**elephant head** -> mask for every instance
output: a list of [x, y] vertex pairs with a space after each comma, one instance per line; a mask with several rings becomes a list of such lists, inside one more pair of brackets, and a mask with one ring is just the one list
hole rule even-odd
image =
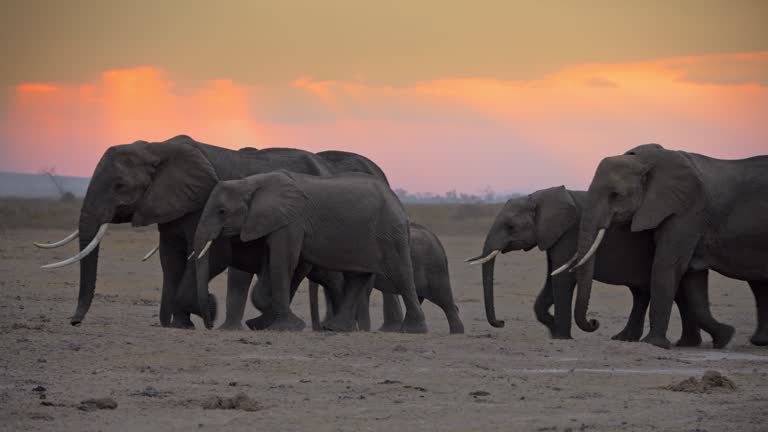
[[239, 237], [240, 241], [245, 242], [257, 240], [301, 218], [307, 197], [288, 173], [283, 170], [251, 176], [244, 179], [219, 182], [212, 191], [204, 208], [195, 234], [194, 249], [197, 253], [197, 284], [199, 305], [206, 327], [211, 328], [212, 324], [208, 304], [208, 250], [215, 239], [219, 237]]
[[[164, 142], [154, 143], [139, 141], [130, 144], [113, 146], [107, 149], [95, 168], [83, 202], [79, 220], [79, 229], [67, 238], [72, 239], [79, 236], [80, 252], [71, 258], [59, 263], [49, 264], [43, 268], [55, 268], [80, 261], [80, 285], [77, 310], [71, 320], [72, 325], [80, 324], [87, 312], [94, 296], [98, 260], [99, 244], [110, 223], [131, 223], [135, 226], [165, 223], [202, 208], [209, 192], [219, 180], [216, 171], [191, 138], [181, 135]], [[44, 247], [55, 247], [64, 243], [58, 242]]]
[[538, 191], [526, 197], [514, 198], [507, 201], [497, 216], [486, 236], [482, 255], [466, 260], [471, 264], [483, 264], [482, 275], [486, 315], [488, 322], [495, 327], [504, 327], [504, 322], [496, 319], [494, 302], [493, 281], [495, 258], [498, 254], [518, 250], [527, 251], [537, 246], [541, 250], [546, 250], [552, 247], [567, 231], [578, 223], [579, 213], [575, 202], [564, 186]]
[[[655, 229], [670, 218], [698, 211], [702, 206], [703, 187], [700, 177], [685, 153], [667, 150], [657, 144], [646, 144], [630, 150], [624, 154], [603, 159], [599, 165], [588, 190], [587, 201], [580, 223], [577, 252], [567, 266], [558, 269], [553, 275], [568, 268], [581, 268], [580, 273], [591, 275], [594, 268], [594, 255], [598, 249], [606, 231], [612, 223], [629, 223], [634, 232]], [[585, 323], [589, 300], [591, 284], [583, 283], [580, 277], [574, 316], [576, 323]]]

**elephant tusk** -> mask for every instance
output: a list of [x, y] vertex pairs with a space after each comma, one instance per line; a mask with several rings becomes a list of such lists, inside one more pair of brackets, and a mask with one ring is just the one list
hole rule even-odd
[[571, 259], [561, 266], [552, 272], [551, 272], [550, 276], [555, 276], [567, 270], [571, 265], [577, 258], [576, 254], [574, 254], [574, 255]]
[[469, 261], [467, 262], [471, 265], [483, 264], [495, 258], [501, 251], [499, 250], [494, 250], [485, 257]]
[[141, 260], [142, 262], [146, 261], [155, 254], [158, 250], [160, 246], [158, 242]]
[[81, 260], [93, 251], [97, 247], [107, 231], [109, 224], [107, 223], [101, 225], [94, 238], [84, 249], [74, 256], [60, 262], [44, 265], [40, 268], [46, 269], [50, 269], [62, 267], [72, 264]]
[[39, 248], [46, 249], [50, 249], [57, 248], [63, 246], [67, 244], [79, 236], [79, 230], [76, 230], [63, 239], [59, 241], [51, 243], [41, 243], [35, 242], [34, 245]]
[[592, 245], [585, 255], [576, 265], [571, 268], [571, 272], [586, 263], [596, 252], [602, 241], [605, 234], [606, 228], [601, 228], [598, 233]]
[[209, 240], [205, 245], [198, 256], [198, 260], [204, 257], [205, 253], [206, 254], [210, 247], [212, 243], [212, 240]]
[[193, 250], [187, 258], [187, 262], [188, 261], [192, 260], [196, 253], [194, 250]]

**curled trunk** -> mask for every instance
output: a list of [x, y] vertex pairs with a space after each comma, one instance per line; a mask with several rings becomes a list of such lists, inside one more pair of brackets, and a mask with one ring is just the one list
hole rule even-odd
[[[592, 256], [590, 259], [577, 269], [577, 296], [574, 308], [574, 320], [580, 329], [587, 332], [594, 332], [599, 326], [598, 320], [588, 320], [586, 317], [588, 311], [592, 285], [596, 256]], [[593, 211], [586, 209], [583, 214], [580, 225], [577, 254], [575, 256], [575, 262], [579, 262], [586, 255], [596, 238], [598, 230]]]
[[[505, 326], [504, 321], [496, 319], [494, 300], [494, 289], [493, 284], [495, 264], [495, 258], [494, 258], [482, 264], [482, 276], [484, 292], [484, 301], [487, 320], [492, 327], [500, 328]], [[483, 256], [488, 256], [492, 251], [489, 247], [485, 246]]]

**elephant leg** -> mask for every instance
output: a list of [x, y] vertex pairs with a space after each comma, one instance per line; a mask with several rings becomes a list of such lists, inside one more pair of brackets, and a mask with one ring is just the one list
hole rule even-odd
[[562, 275], [555, 278], [547, 277], [550, 281], [554, 303], [554, 329], [551, 336], [555, 339], [571, 339], [572, 313], [572, 303], [573, 293], [576, 281], [571, 274], [568, 275]]
[[749, 284], [755, 298], [757, 308], [758, 320], [757, 329], [750, 339], [751, 343], [758, 346], [768, 346], [768, 281], [749, 281]]
[[551, 336], [554, 337], [555, 329], [555, 317], [548, 311], [554, 304], [554, 298], [551, 280], [551, 278], [548, 273], [544, 285], [536, 298], [534, 305], [534, 312], [537, 320], [541, 323], [546, 326], [549, 331]]
[[266, 238], [269, 252], [269, 279], [272, 291], [272, 309], [276, 318], [267, 329], [281, 331], [300, 331], [306, 326], [303, 320], [294, 314], [290, 307], [291, 296], [295, 291], [296, 280], [295, 273], [299, 265], [299, 256], [301, 248], [303, 234], [301, 228], [287, 227], [272, 233]]
[[[682, 278], [680, 284], [675, 300], [680, 314], [682, 328], [680, 340], [675, 345], [681, 347], [695, 347], [700, 346], [702, 340], [700, 332], [700, 328], [697, 322], [696, 315], [692, 307], [693, 305], [689, 295], [687, 295], [685, 285], [696, 279], [700, 279], [691, 272], [687, 272]], [[705, 279], [707, 276], [707, 271], [703, 272]], [[706, 280], [703, 282], [706, 284]]]
[[[175, 309], [174, 300], [185, 270], [186, 264], [186, 258], [184, 255], [184, 249], [180, 249], [178, 244], [172, 239], [170, 234], [160, 230], [160, 247], [159, 251], [161, 266], [163, 273], [163, 277], [160, 308], [159, 315], [161, 326], [168, 327], [174, 325], [173, 321]], [[193, 325], [189, 319], [189, 314], [186, 314], [186, 320], [189, 325]], [[180, 313], [179, 318], [183, 317]]]
[[[332, 291], [332, 289], [324, 285], [323, 288], [324, 295], [326, 308], [324, 322], [332, 318], [336, 307], [339, 306], [333, 303], [340, 301], [341, 293], [337, 292], [335, 295]], [[336, 299], [339, 298], [339, 300]]]
[[623, 330], [611, 338], [615, 340], [633, 342], [639, 341], [642, 336], [644, 328], [645, 318], [650, 299], [649, 287], [629, 287], [633, 298], [633, 305], [627, 322]]
[[327, 330], [342, 332], [347, 332], [354, 331], [357, 327], [356, 319], [357, 307], [359, 306], [360, 298], [373, 282], [375, 275], [368, 273], [345, 273], [345, 277], [344, 296], [338, 309], [331, 319], [323, 323], [323, 328]]
[[370, 313], [370, 295], [373, 288], [373, 284], [367, 284], [363, 293], [358, 296], [358, 300], [356, 306], [356, 311], [355, 315], [357, 323], [358, 330], [369, 332], [371, 328]]
[[651, 274], [650, 308], [649, 313], [650, 329], [643, 341], [668, 350], [672, 346], [667, 335], [672, 306], [681, 280], [686, 271], [699, 237], [689, 234], [690, 227], [681, 225], [685, 223], [673, 218], [665, 223], [657, 230], [655, 238], [656, 247]]
[[394, 294], [386, 292], [382, 292], [383, 304], [383, 313], [384, 321], [382, 325], [379, 329], [379, 331], [386, 332], [399, 332], [402, 325], [403, 318], [403, 314], [398, 296]]
[[310, 280], [308, 284], [309, 286], [310, 306], [310, 310], [312, 327], [313, 331], [318, 331], [322, 330], [319, 317], [319, 313], [318, 290], [319, 285], [315, 282]]
[[225, 322], [218, 328], [224, 330], [239, 330], [243, 329], [241, 322], [243, 317], [248, 295], [248, 290], [251, 284], [253, 274], [230, 267], [227, 273], [228, 281], [227, 285], [226, 312]]
[[[711, 314], [709, 298], [708, 297], [708, 271], [704, 270], [695, 272], [691, 271], [685, 274], [680, 284], [680, 292], [679, 299], [683, 299], [684, 303], [678, 302], [683, 323], [683, 337], [681, 340], [685, 339], [686, 315], [693, 317], [688, 320], [694, 322], [688, 325], [696, 327], [696, 332], [698, 336], [698, 326], [711, 335], [713, 343], [713, 347], [717, 349], [724, 348], [730, 341], [735, 331], [732, 326], [718, 322]], [[683, 304], [688, 310], [686, 313], [684, 310]]]

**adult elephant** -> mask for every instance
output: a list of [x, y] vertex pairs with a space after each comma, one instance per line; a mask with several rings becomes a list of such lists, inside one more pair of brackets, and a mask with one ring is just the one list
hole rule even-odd
[[[487, 320], [495, 327], [502, 327], [504, 322], [496, 319], [494, 304], [493, 281], [495, 258], [498, 254], [518, 250], [528, 251], [536, 247], [547, 254], [547, 271], [545, 283], [535, 302], [534, 311], [538, 320], [548, 328], [554, 339], [571, 339], [571, 310], [573, 290], [577, 280], [577, 273], [568, 272], [554, 276], [550, 275], [556, 265], [569, 259], [576, 251], [579, 221], [587, 203], [587, 192], [567, 190], [563, 185], [538, 191], [528, 196], [508, 200], [498, 214], [486, 236], [482, 256], [467, 260], [471, 263], [483, 264], [482, 275]], [[642, 335], [650, 294], [649, 277], [653, 255], [653, 239], [651, 233], [633, 233], [624, 225], [614, 225], [606, 233], [604, 244], [596, 256], [593, 278], [604, 283], [629, 287], [634, 300], [625, 328], [611, 338], [615, 340], [638, 341]], [[684, 296], [680, 295], [676, 299], [683, 323], [682, 336], [677, 346], [698, 346], [701, 342], [699, 327]], [[714, 347], [726, 346], [732, 335], [733, 327], [718, 323], [710, 315], [704, 326], [711, 333]], [[684, 281], [689, 284], [700, 284], [699, 291], [706, 293], [706, 273], [704, 279], [692, 276]], [[599, 328], [596, 319], [589, 322], [576, 320], [582, 330], [590, 332]], [[548, 311], [553, 304], [555, 312], [554, 318]]]
[[409, 244], [410, 240], [407, 215], [402, 205], [389, 187], [374, 176], [358, 174], [322, 178], [280, 170], [272, 173], [251, 176], [241, 180], [220, 182], [211, 194], [199, 222], [194, 243], [198, 253], [197, 283], [200, 308], [206, 315], [207, 303], [209, 249], [213, 240], [222, 237], [238, 237], [242, 243], [264, 241], [267, 253], [260, 256], [267, 270], [265, 275], [272, 290], [274, 321], [270, 327], [281, 330], [297, 330], [304, 327], [303, 321], [290, 311], [290, 295], [292, 284], [303, 264], [328, 270], [344, 273], [344, 297], [338, 312], [325, 326], [332, 330], [348, 331], [355, 328], [353, 312], [360, 295], [372, 284], [375, 275], [383, 275], [392, 282], [396, 294], [402, 294], [407, 311], [400, 331], [423, 334], [427, 329], [414, 286]]
[[[82, 205], [78, 230], [60, 242], [38, 245], [42, 247], [58, 247], [79, 236], [80, 252], [67, 260], [42, 267], [54, 268], [80, 261], [80, 284], [77, 309], [70, 322], [74, 325], [80, 324], [88, 311], [94, 295], [98, 260], [99, 244], [110, 223], [130, 223], [138, 227], [157, 223], [160, 236], [160, 256], [163, 273], [163, 285], [159, 320], [163, 326], [191, 327], [190, 313], [205, 315], [198, 308], [199, 304], [194, 287], [195, 262], [186, 260], [192, 250], [194, 233], [202, 209], [211, 191], [218, 181], [243, 178], [249, 175], [283, 169], [314, 175], [325, 176], [333, 174], [326, 161], [315, 154], [297, 149], [276, 148], [261, 150], [247, 148], [235, 151], [198, 142], [188, 136], [180, 135], [163, 142], [138, 141], [131, 144], [113, 146], [106, 151], [95, 169]], [[234, 270], [229, 272], [228, 289], [247, 293], [252, 275]], [[229, 253], [229, 242], [217, 239], [212, 246], [215, 253]], [[211, 304], [209, 314], [215, 316], [215, 304]], [[184, 278], [193, 283], [183, 283]]]
[[[571, 262], [574, 267], [584, 266], [590, 273], [595, 264], [591, 257], [599, 249], [605, 233], [613, 223], [629, 223], [633, 232], [652, 232], [655, 245], [651, 274], [650, 330], [644, 341], [663, 348], [671, 346], [666, 336], [671, 306], [680, 282], [686, 272], [711, 269], [728, 277], [748, 281], [756, 300], [759, 325], [750, 340], [754, 345], [768, 345], [768, 227], [768, 155], [738, 160], [721, 160], [694, 153], [668, 150], [657, 144], [649, 144], [635, 148], [622, 155], [605, 158], [600, 163], [589, 188], [586, 208], [580, 224], [577, 252]], [[584, 319], [588, 305], [589, 284], [579, 287], [576, 312], [578, 319]], [[706, 296], [689, 296], [700, 301], [692, 308], [699, 317], [705, 310]]]
[[[331, 171], [336, 175], [355, 173], [363, 173], [368, 174], [382, 181], [385, 185], [389, 186], [388, 180], [382, 169], [375, 163], [366, 157], [356, 153], [336, 150], [315, 153], [327, 163]], [[274, 318], [271, 300], [271, 289], [267, 283], [257, 283], [251, 291], [251, 302], [256, 309], [261, 312], [261, 316], [246, 321], [246, 325], [253, 330], [261, 330], [267, 328], [272, 322]], [[309, 275], [311, 283], [321, 283], [329, 294], [326, 297], [328, 305], [340, 300], [339, 291], [344, 278], [340, 275], [314, 268]], [[403, 318], [399, 303], [394, 294], [383, 292], [384, 304], [384, 323], [381, 330], [399, 330]], [[242, 319], [245, 303], [244, 301], [236, 300], [231, 303], [228, 301], [225, 325], [233, 327], [238, 326]], [[317, 319], [313, 319], [313, 328], [318, 329]], [[291, 300], [295, 292], [297, 285], [291, 288]], [[254, 264], [248, 264], [249, 268]]]

